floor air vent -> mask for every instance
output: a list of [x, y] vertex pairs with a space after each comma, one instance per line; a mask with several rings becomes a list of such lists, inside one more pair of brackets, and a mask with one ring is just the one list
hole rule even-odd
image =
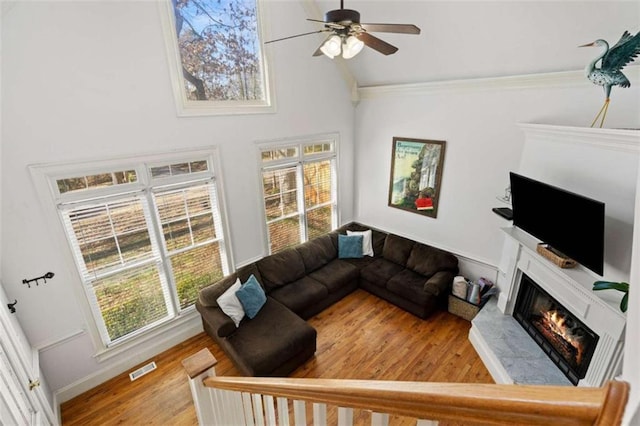
[[154, 370], [157, 368], [155, 362], [150, 362], [152, 363], [147, 364], [140, 368], [134, 371], [129, 374], [131, 381], [133, 381]]

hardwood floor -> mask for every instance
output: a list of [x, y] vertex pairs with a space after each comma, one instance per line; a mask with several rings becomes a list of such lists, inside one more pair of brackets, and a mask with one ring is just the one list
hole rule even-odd
[[[318, 330], [317, 354], [293, 373], [292, 377], [342, 378], [447, 382], [493, 383], [491, 377], [468, 340], [469, 322], [446, 312], [438, 312], [426, 320], [420, 319], [362, 290], [358, 290], [308, 321]], [[205, 347], [209, 348], [217, 359], [216, 374], [220, 376], [238, 376], [239, 372], [212, 339], [202, 333], [141, 364], [154, 360], [158, 369], [131, 383], [127, 372], [61, 405], [62, 425], [110, 425], [114, 424], [195, 425], [197, 421], [186, 377], [180, 361]], [[365, 411], [353, 414], [357, 425], [369, 415]], [[405, 419], [392, 419], [391, 424], [405, 424]]]

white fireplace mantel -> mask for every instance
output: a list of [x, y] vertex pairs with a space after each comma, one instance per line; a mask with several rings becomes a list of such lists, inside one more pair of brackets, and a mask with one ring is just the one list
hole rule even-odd
[[518, 126], [525, 132], [528, 141], [532, 141], [539, 140], [563, 143], [577, 144], [583, 146], [591, 146], [606, 149], [623, 151], [635, 153], [640, 153], [640, 129], [617, 129], [576, 127], [528, 123], [519, 123]]
[[[620, 373], [621, 369], [627, 316], [618, 309], [623, 293], [614, 290], [592, 291], [593, 282], [603, 279], [579, 265], [573, 269], [562, 269], [536, 252], [536, 246], [540, 241], [516, 227], [503, 228], [504, 241], [497, 282], [500, 292], [497, 302], [482, 310], [473, 321], [469, 337], [481, 358], [497, 383], [523, 383], [570, 384], [556, 366], [537, 352], [537, 343], [524, 350], [516, 344], [504, 343], [503, 337], [524, 336], [533, 341], [512, 316], [522, 274], [526, 274], [600, 337], [585, 377], [579, 381], [579, 386], [600, 386]], [[605, 279], [617, 281], [629, 281], [634, 208], [640, 148], [640, 131], [632, 129], [605, 129], [533, 124], [519, 124], [525, 135], [525, 144], [519, 172], [532, 177], [602, 201], [607, 205], [607, 227], [605, 238]], [[529, 352], [537, 353], [528, 359]]]

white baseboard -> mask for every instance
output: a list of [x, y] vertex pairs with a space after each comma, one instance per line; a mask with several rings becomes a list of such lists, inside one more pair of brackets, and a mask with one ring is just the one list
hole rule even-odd
[[55, 391], [53, 396], [56, 410], [62, 402], [63, 403], [93, 388], [118, 375], [123, 373], [150, 358], [194, 336], [203, 331], [201, 320], [199, 314], [188, 321], [173, 329], [170, 333], [166, 333], [156, 339], [153, 344], [148, 341], [136, 351], [135, 356], [131, 356], [93, 373]]
[[485, 342], [480, 333], [478, 333], [476, 328], [472, 326], [469, 332], [469, 340], [481, 359], [494, 380], [498, 384], [515, 384], [511, 378], [498, 359], [494, 355]]

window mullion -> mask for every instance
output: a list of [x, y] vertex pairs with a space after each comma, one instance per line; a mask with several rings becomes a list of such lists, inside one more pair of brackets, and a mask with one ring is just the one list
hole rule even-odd
[[305, 198], [304, 171], [304, 166], [303, 162], [299, 162], [296, 168], [296, 177], [298, 190], [297, 193], [298, 211], [300, 215], [300, 221], [299, 225], [300, 229], [300, 242], [304, 242], [307, 241], [306, 211]]
[[[153, 195], [153, 190], [145, 192], [145, 199], [149, 207], [153, 210], [154, 214], [149, 213], [150, 227], [151, 238], [155, 241], [155, 247], [157, 247], [158, 253], [161, 260], [160, 264], [161, 280], [166, 303], [168, 309], [172, 316], [178, 315], [178, 308], [177, 293], [175, 289], [176, 285], [163, 232], [157, 204]], [[165, 276], [163, 281], [162, 276]]]
[[125, 263], [124, 258], [121, 251], [119, 239], [114, 225], [110, 207], [107, 203], [106, 208], [107, 216], [109, 219], [110, 228], [112, 233], [120, 261], [121, 265]]
[[208, 184], [209, 194], [211, 205], [211, 213], [213, 217], [214, 228], [214, 232], [219, 245], [219, 250], [223, 272], [225, 276], [230, 273], [228, 266], [229, 262], [228, 262], [226, 242], [224, 240], [224, 236], [221, 212], [221, 208], [219, 204], [218, 195], [215, 182], [214, 180]]

